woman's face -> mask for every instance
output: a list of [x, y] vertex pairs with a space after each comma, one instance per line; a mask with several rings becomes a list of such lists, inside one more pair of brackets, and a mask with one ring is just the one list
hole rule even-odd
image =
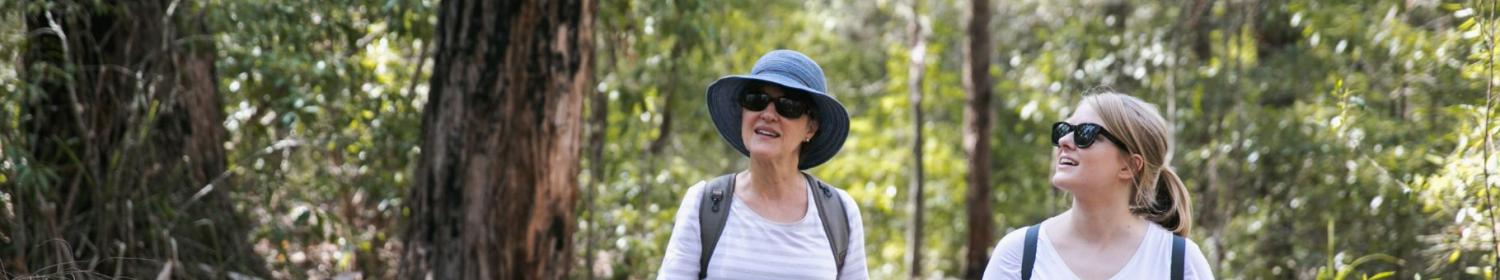
[[[795, 158], [799, 157], [799, 148], [802, 143], [813, 136], [816, 130], [816, 126], [807, 113], [792, 120], [777, 113], [775, 102], [771, 102], [767, 107], [759, 111], [753, 111], [742, 107], [742, 120], [741, 137], [750, 153], [752, 159], [775, 160], [791, 157]], [[774, 99], [785, 96], [787, 92], [779, 86], [773, 85], [751, 85], [759, 88]], [[811, 101], [807, 101], [807, 106], [812, 106]]]
[[[1057, 187], [1070, 192], [1075, 192], [1113, 186], [1123, 183], [1128, 183], [1132, 174], [1126, 164], [1127, 158], [1122, 152], [1118, 144], [1100, 134], [1089, 148], [1079, 148], [1075, 142], [1076, 133], [1069, 133], [1060, 139], [1054, 152], [1052, 184]], [[1075, 125], [1090, 123], [1103, 125], [1103, 122], [1092, 105], [1083, 104], [1066, 122]], [[1105, 131], [1111, 131], [1110, 127], [1105, 127]]]

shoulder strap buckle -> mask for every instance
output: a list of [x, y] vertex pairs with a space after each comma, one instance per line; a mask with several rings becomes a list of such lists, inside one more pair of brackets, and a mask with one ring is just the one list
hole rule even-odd
[[728, 204], [732, 203], [735, 181], [735, 174], [728, 174], [716, 178], [708, 182], [705, 186], [699, 207], [700, 239], [700, 262], [698, 278], [703, 279], [707, 277], [707, 271], [709, 263], [719, 239], [727, 223], [730, 208], [721, 208], [721, 204]]

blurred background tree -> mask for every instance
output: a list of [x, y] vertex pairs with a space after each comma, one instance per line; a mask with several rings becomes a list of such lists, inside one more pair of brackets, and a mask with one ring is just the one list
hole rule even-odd
[[214, 47], [206, 32], [203, 7], [166, 1], [135, 1], [126, 3], [82, 2], [27, 2], [17, 8], [29, 35], [21, 46], [15, 84], [27, 85], [6, 96], [14, 117], [7, 128], [6, 154], [24, 158], [14, 181], [3, 181], [8, 199], [5, 223], [10, 230], [2, 253], [7, 261], [0, 267], [18, 274], [55, 274], [73, 278], [88, 276], [158, 275], [197, 278], [233, 276], [270, 276], [262, 260], [250, 250], [245, 219], [237, 211], [223, 211], [233, 205], [222, 188], [230, 188], [221, 179], [225, 170], [223, 113], [216, 84]]
[[[761, 53], [780, 48], [800, 50], [818, 61], [828, 74], [829, 90], [850, 109], [852, 132], [840, 156], [809, 172], [852, 193], [863, 211], [872, 278], [964, 278], [968, 251], [988, 252], [994, 244], [970, 245], [969, 232], [977, 229], [997, 237], [1067, 209], [1069, 198], [1049, 186], [1048, 124], [1070, 114], [1082, 94], [1106, 85], [1158, 104], [1176, 129], [1174, 164], [1195, 197], [1195, 235], [1221, 279], [1390, 277], [1399, 278], [1493, 278], [1497, 260], [1495, 189], [1500, 183], [1500, 159], [1495, 156], [1496, 56], [1498, 2], [1471, 0], [1196, 0], [1169, 2], [1130, 0], [990, 0], [983, 71], [989, 91], [988, 167], [973, 171], [965, 144], [966, 66], [974, 2], [966, 0], [664, 1], [600, 0], [595, 18], [593, 81], [585, 99], [571, 278], [654, 278], [682, 195], [695, 182], [744, 168], [747, 161], [723, 143], [708, 121], [703, 98], [707, 85], [720, 76], [747, 72]], [[403, 246], [400, 240], [417, 162], [421, 158], [422, 112], [429, 100], [438, 0], [336, 1], [207, 0], [181, 3], [178, 22], [200, 22], [205, 32], [179, 41], [212, 43], [214, 84], [223, 114], [224, 187], [209, 192], [227, 197], [223, 213], [244, 213], [247, 244], [275, 279], [338, 277], [395, 278]], [[49, 246], [21, 236], [37, 230], [29, 207], [62, 201], [46, 194], [63, 190], [65, 164], [33, 151], [32, 124], [45, 117], [29, 108], [50, 85], [32, 78], [25, 50], [47, 35], [28, 25], [28, 16], [62, 1], [0, 1], [0, 190], [0, 259], [9, 273], [43, 273], [48, 260], [26, 255]], [[178, 197], [135, 209], [144, 217], [203, 208]], [[991, 203], [990, 230], [970, 221], [971, 200]], [[147, 112], [159, 95], [108, 103]], [[94, 239], [70, 244], [75, 252], [102, 252], [107, 241]], [[165, 154], [121, 154], [119, 166], [150, 162]], [[988, 175], [988, 195], [974, 198], [970, 175]], [[922, 47], [914, 47], [912, 24], [917, 23]], [[918, 235], [907, 233], [914, 223], [924, 230]], [[912, 205], [923, 205], [919, 224]], [[920, 182], [920, 198], [909, 187]], [[152, 262], [158, 271], [166, 256]]]

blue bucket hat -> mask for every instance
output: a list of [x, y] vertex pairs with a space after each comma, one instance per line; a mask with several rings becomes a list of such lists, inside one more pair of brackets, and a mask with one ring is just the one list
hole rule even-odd
[[707, 90], [707, 103], [711, 117], [722, 138], [745, 156], [750, 155], [741, 138], [741, 124], [742, 114], [740, 100], [742, 91], [756, 83], [775, 84], [787, 89], [803, 92], [813, 100], [814, 118], [818, 123], [818, 129], [813, 138], [801, 147], [798, 168], [803, 170], [815, 167], [827, 161], [839, 152], [848, 134], [849, 116], [843, 105], [827, 92], [824, 74], [819, 65], [808, 57], [798, 52], [789, 50], [776, 50], [763, 55], [757, 62], [748, 75], [732, 75], [721, 78], [712, 83]]

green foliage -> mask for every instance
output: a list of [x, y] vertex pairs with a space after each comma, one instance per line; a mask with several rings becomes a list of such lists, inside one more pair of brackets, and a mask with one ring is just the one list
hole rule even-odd
[[[994, 182], [998, 233], [1035, 223], [1068, 207], [1069, 198], [1049, 186], [1047, 123], [1066, 117], [1082, 93], [1105, 84], [1159, 104], [1177, 128], [1174, 164], [1194, 194], [1197, 216], [1194, 236], [1222, 278], [1410, 277], [1419, 275], [1455, 277], [1486, 269], [1492, 256], [1487, 186], [1478, 177], [1487, 169], [1481, 151], [1485, 131], [1474, 129], [1487, 119], [1485, 77], [1491, 66], [1481, 55], [1489, 48], [1480, 35], [1491, 17], [1483, 3], [1323, 2], [1290, 0], [1265, 2], [1209, 1], [1200, 30], [1187, 25], [1192, 7], [1144, 1], [1000, 1], [991, 28], [995, 42], [996, 111], [993, 132]], [[702, 108], [702, 92], [715, 76], [746, 72], [756, 56], [771, 48], [797, 48], [820, 62], [828, 74], [830, 89], [851, 111], [851, 136], [840, 156], [811, 172], [852, 193], [864, 211], [871, 273], [876, 278], [902, 278], [910, 209], [905, 203], [910, 163], [911, 120], [906, 92], [908, 53], [905, 23], [913, 17], [906, 1], [818, 1], [796, 5], [726, 2], [702, 12], [672, 8], [704, 6], [694, 0], [647, 4], [630, 1], [603, 1], [600, 18], [606, 37], [643, 38], [633, 44], [601, 44], [601, 53], [636, 54], [644, 59], [615, 56], [618, 65], [687, 63], [702, 68], [600, 67], [601, 88], [611, 101], [606, 174], [638, 174], [604, 179], [593, 212], [606, 217], [581, 220], [586, 232], [603, 232], [598, 240], [622, 240], [601, 246], [595, 260], [611, 264], [582, 271], [629, 278], [654, 275], [682, 191], [698, 180], [744, 168], [744, 158], [721, 144]], [[934, 277], [958, 277], [964, 250], [966, 156], [961, 148], [964, 93], [959, 84], [962, 62], [958, 50], [965, 41], [962, 1], [931, 1], [917, 10], [930, 27], [925, 96], [927, 218], [924, 255]], [[682, 21], [681, 15], [699, 16], [710, 42], [701, 55], [672, 42], [673, 33], [651, 23]], [[667, 109], [679, 116], [669, 130], [677, 140], [659, 153], [643, 153]], [[1200, 31], [1205, 53], [1194, 52]], [[682, 88], [683, 77], [701, 77]], [[677, 97], [660, 101], [669, 89]], [[1327, 235], [1326, 239], [1289, 238]]]
[[[1193, 2], [996, 0], [992, 22], [994, 91], [991, 170], [968, 170], [962, 139], [965, 93], [961, 85], [968, 1], [926, 0], [912, 13], [909, 1], [600, 0], [596, 20], [595, 92], [606, 99], [601, 143], [585, 142], [574, 277], [651, 278], [658, 269], [682, 195], [693, 183], [746, 168], [747, 159], [725, 145], [708, 120], [703, 97], [708, 84], [722, 76], [747, 72], [761, 53], [780, 48], [800, 50], [818, 61], [828, 75], [829, 89], [851, 111], [851, 134], [840, 156], [809, 172], [853, 194], [863, 213], [871, 276], [876, 279], [905, 278], [908, 242], [923, 242], [924, 276], [960, 278], [967, 228], [965, 174], [991, 173], [997, 237], [1068, 209], [1071, 199], [1050, 186], [1048, 123], [1068, 117], [1083, 93], [1103, 84], [1158, 104], [1174, 125], [1174, 165], [1194, 196], [1193, 235], [1221, 279], [1489, 278], [1496, 258], [1495, 187], [1500, 185], [1500, 159], [1496, 152], [1494, 66], [1496, 3], [1487, 1], [1209, 1], [1201, 16], [1194, 16]], [[279, 278], [311, 278], [358, 272], [372, 278], [391, 278], [398, 258], [402, 201], [420, 150], [421, 110], [425, 108], [436, 0], [286, 2], [262, 0], [206, 0], [229, 141], [225, 142], [238, 210], [251, 214], [257, 226], [251, 236]], [[929, 27], [924, 96], [925, 237], [908, 241], [912, 122], [906, 82], [910, 54], [905, 27], [914, 18]], [[25, 85], [19, 83], [19, 49], [27, 33], [13, 1], [0, 3], [0, 130], [18, 130]], [[47, 167], [28, 164], [12, 133], [0, 138], [0, 185], [56, 180]], [[596, 161], [587, 156], [596, 147], [603, 157]], [[0, 192], [0, 204], [15, 194]]]
[[[1335, 234], [1335, 225], [1331, 220], [1328, 224], [1327, 237], [1328, 243], [1325, 253], [1329, 256], [1327, 260], [1327, 265], [1318, 269], [1316, 279], [1323, 280], [1343, 280], [1348, 278], [1356, 269], [1365, 264], [1379, 261], [1399, 265], [1405, 263], [1401, 260], [1386, 254], [1372, 254], [1359, 257], [1346, 264], [1344, 262], [1345, 254], [1341, 253], [1335, 254], [1335, 245], [1337, 238]], [[1394, 275], [1394, 271], [1383, 271], [1371, 276], [1368, 274], [1364, 274], [1361, 279], [1377, 279], [1386, 278]]]
[[242, 210], [252, 214], [259, 226], [251, 237], [278, 277], [303, 278], [354, 272], [377, 278], [393, 278], [398, 255], [400, 208], [419, 152], [420, 113], [426, 101], [428, 69], [434, 23], [436, 0], [294, 2], [250, 0], [211, 0], [210, 21], [218, 51], [216, 69], [225, 109], [225, 124], [231, 134], [225, 145]]

